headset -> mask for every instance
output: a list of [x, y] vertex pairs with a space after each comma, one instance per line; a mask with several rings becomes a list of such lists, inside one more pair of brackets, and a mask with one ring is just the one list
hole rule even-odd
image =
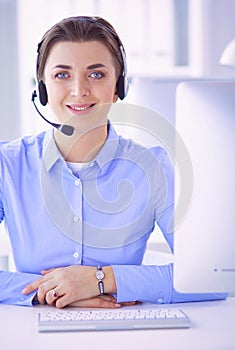
[[[122, 45], [121, 41], [116, 33], [111, 29], [103, 23], [99, 21], [100, 17], [80, 17], [80, 19], [91, 23], [91, 24], [95, 23], [99, 25], [109, 32], [114, 37], [118, 44], [123, 64], [122, 72], [118, 78], [116, 85], [117, 95], [122, 101], [126, 97], [128, 90], [129, 86], [127, 76], [127, 70], [126, 57], [124, 49]], [[54, 127], [61, 131], [63, 133], [69, 136], [73, 135], [74, 129], [72, 126], [53, 123], [46, 119], [41, 113], [37, 107], [35, 103], [35, 99], [37, 96], [35, 89], [32, 94], [32, 101], [36, 110], [43, 119]], [[48, 102], [48, 98], [46, 86], [44, 82], [41, 79], [38, 84], [39, 101], [44, 107]], [[38, 52], [37, 61], [37, 72], [39, 67], [39, 61], [40, 49], [43, 42], [42, 40], [38, 45], [37, 54]]]

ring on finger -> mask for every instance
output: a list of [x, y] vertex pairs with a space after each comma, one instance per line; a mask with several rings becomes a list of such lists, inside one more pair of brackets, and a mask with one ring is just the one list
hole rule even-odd
[[53, 289], [52, 292], [53, 297], [56, 298], [58, 297], [58, 293], [54, 290], [56, 289]]

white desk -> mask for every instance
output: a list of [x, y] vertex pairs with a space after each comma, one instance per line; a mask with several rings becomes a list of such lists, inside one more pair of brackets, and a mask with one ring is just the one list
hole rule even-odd
[[44, 310], [49, 306], [24, 307], [20, 306], [11, 306], [0, 304], [0, 350], [14, 350], [18, 349], [35, 350], [102, 350], [106, 349], [111, 350], [172, 350], [191, 350], [195, 349], [206, 350], [235, 350], [235, 298], [230, 298], [224, 301], [219, 301], [178, 304], [175, 306], [179, 307], [187, 313], [191, 319], [192, 325], [190, 329], [176, 329], [125, 331], [58, 333], [38, 333], [37, 328], [37, 314], [40, 308]]

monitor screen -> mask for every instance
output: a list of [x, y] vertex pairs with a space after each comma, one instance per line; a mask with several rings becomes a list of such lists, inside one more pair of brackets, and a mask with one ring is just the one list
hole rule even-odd
[[[177, 225], [175, 225], [174, 243], [174, 288], [180, 292], [235, 292], [235, 82], [229, 81], [187, 81], [179, 84], [176, 93], [176, 129], [183, 141], [188, 153], [192, 168], [192, 190], [186, 213], [184, 217], [176, 212], [174, 220]], [[182, 159], [180, 138], [176, 138], [175, 150], [176, 164]], [[178, 194], [186, 184], [180, 180], [180, 173], [175, 182], [176, 203]]]

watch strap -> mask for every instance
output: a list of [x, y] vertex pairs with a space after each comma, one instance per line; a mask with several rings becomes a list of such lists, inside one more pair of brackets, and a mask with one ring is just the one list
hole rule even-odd
[[98, 285], [100, 293], [100, 295], [104, 295], [104, 286], [103, 279], [105, 276], [101, 265], [98, 265], [97, 268], [96, 277], [98, 280]]
[[99, 292], [100, 290], [100, 295], [104, 295], [104, 284], [102, 280], [99, 280], [98, 282]]

